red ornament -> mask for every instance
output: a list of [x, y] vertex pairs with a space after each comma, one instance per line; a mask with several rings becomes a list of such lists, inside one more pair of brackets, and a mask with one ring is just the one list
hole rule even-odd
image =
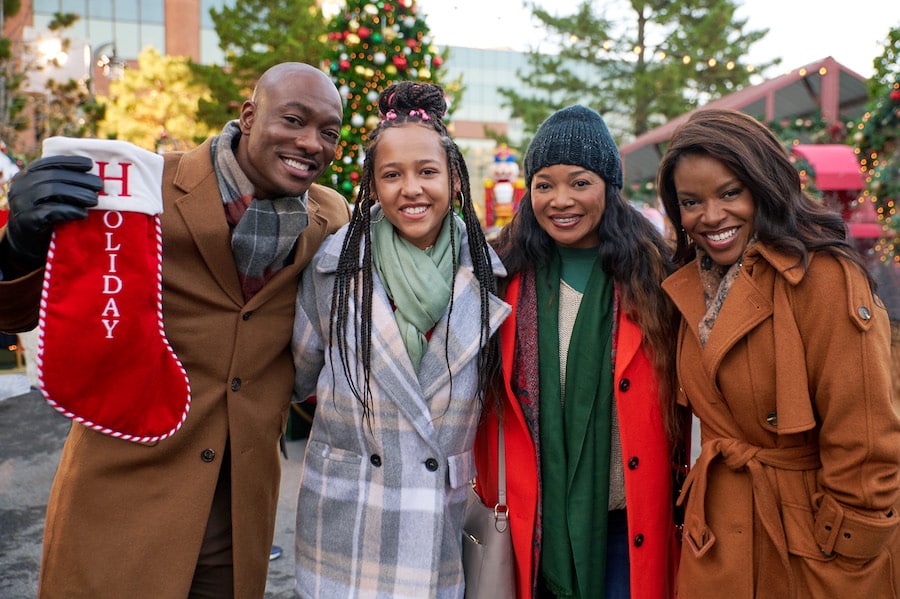
[[443, 61], [442, 57], [438, 56], [434, 56], [432, 59], [432, 65], [435, 67], [439, 67], [442, 65]]
[[340, 70], [344, 71], [349, 70], [350, 66], [350, 61], [345, 59], [346, 60], [342, 60], [339, 62], [339, 66]]
[[402, 55], [395, 55], [392, 59], [395, 66], [399, 69], [405, 69], [407, 66], [407, 59]]
[[408, 38], [406, 41], [407, 46], [414, 49], [418, 42], [418, 40], [414, 38]]
[[357, 33], [361, 39], [366, 39], [370, 36], [371, 32], [370, 28], [364, 27], [359, 27], [357, 31]]
[[383, 7], [383, 11], [386, 13], [392, 12], [394, 8], [391, 4], [387, 3], [384, 3]]
[[350, 177], [353, 182], [355, 183], [358, 181], [359, 177], [359, 173], [355, 171], [354, 171], [350, 173]]
[[890, 99], [894, 102], [900, 102], [900, 89], [896, 89], [890, 92]]

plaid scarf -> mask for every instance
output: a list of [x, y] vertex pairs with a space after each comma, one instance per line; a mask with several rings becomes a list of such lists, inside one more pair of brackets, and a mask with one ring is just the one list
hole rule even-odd
[[272, 199], [258, 199], [253, 196], [255, 189], [238, 164], [234, 152], [241, 134], [238, 121], [230, 121], [224, 128], [222, 132], [212, 143], [212, 159], [228, 223], [232, 230], [231, 245], [245, 301], [250, 299], [272, 276], [289, 263], [297, 239], [308, 223], [307, 194], [297, 197], [284, 197]]
[[706, 311], [698, 326], [701, 346], [705, 347], [717, 318], [730, 289], [740, 272], [743, 256], [734, 265], [720, 265], [714, 262], [711, 257], [700, 248], [697, 248], [698, 263], [701, 283], [703, 287]]

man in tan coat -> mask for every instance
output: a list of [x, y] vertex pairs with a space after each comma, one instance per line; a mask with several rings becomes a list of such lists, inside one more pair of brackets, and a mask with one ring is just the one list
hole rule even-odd
[[[289, 346], [299, 274], [325, 238], [349, 219], [349, 206], [337, 192], [313, 184], [334, 158], [341, 128], [342, 100], [326, 74], [303, 63], [283, 63], [262, 74], [252, 99], [243, 103], [240, 117], [192, 152], [165, 155], [163, 179], [163, 308], [167, 337], [188, 373], [192, 392], [191, 409], [180, 432], [153, 445], [116, 439], [75, 423], [66, 442], [48, 504], [39, 597], [61, 597], [182, 599], [186, 597], [258, 598], [264, 595], [269, 552], [273, 538], [280, 473], [279, 441], [288, 413], [294, 373]], [[43, 267], [53, 223], [82, 217], [96, 201], [98, 179], [49, 158], [43, 169], [12, 183], [10, 224], [0, 234], [0, 331], [21, 331], [35, 327]], [[270, 227], [249, 226], [243, 210], [253, 211], [255, 222], [275, 223]], [[258, 261], [261, 246], [267, 259]]]

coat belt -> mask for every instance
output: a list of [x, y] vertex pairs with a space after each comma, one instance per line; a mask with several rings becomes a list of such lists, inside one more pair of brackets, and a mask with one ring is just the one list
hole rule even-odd
[[781, 562], [786, 572], [790, 587], [793, 592], [793, 576], [788, 556], [787, 542], [775, 493], [765, 472], [765, 467], [796, 471], [814, 470], [821, 466], [818, 444], [784, 448], [764, 448], [734, 439], [718, 438], [702, 445], [700, 456], [692, 468], [686, 480], [677, 504], [682, 505], [691, 489], [696, 497], [688, 504], [685, 514], [684, 539], [697, 558], [702, 558], [716, 542], [716, 537], [707, 525], [705, 507], [709, 467], [716, 458], [721, 457], [727, 467], [733, 471], [745, 470], [749, 473], [756, 515], [777, 551]]

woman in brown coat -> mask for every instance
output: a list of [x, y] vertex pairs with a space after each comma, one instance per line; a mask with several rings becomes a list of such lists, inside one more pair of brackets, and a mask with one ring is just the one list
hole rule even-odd
[[686, 509], [678, 588], [680, 597], [776, 598], [900, 597], [900, 534], [896, 533], [900, 487], [900, 420], [891, 388], [889, 320], [873, 284], [847, 236], [843, 220], [803, 194], [798, 175], [777, 139], [758, 121], [737, 111], [705, 110], [696, 114], [674, 136], [659, 171], [660, 192], [677, 234], [677, 257], [689, 263], [663, 283], [682, 315], [677, 362], [681, 401], [691, 407], [701, 424], [701, 452], [680, 498]]

